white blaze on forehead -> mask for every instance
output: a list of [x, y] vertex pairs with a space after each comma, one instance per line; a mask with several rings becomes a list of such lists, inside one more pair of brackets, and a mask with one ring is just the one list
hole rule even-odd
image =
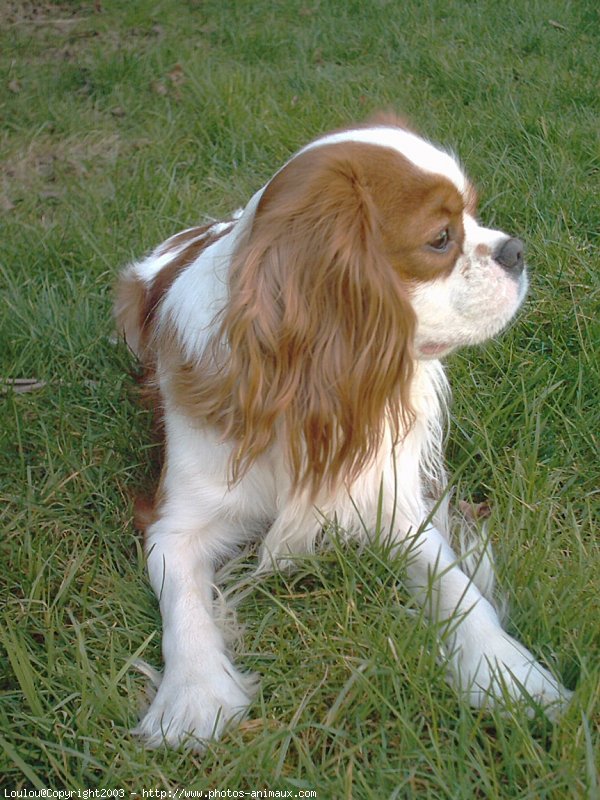
[[425, 172], [443, 175], [453, 183], [462, 195], [467, 189], [467, 180], [456, 160], [450, 154], [439, 149], [419, 136], [401, 128], [381, 126], [342, 131], [325, 136], [311, 143], [299, 151], [298, 155], [320, 146], [346, 142], [356, 142], [385, 147], [395, 150], [410, 161], [418, 168]]

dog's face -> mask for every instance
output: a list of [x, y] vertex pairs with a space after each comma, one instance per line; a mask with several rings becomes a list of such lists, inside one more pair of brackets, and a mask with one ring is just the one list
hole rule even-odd
[[[498, 333], [509, 323], [524, 299], [528, 284], [523, 258], [523, 245], [520, 240], [511, 238], [502, 232], [481, 227], [470, 214], [464, 212], [462, 222], [464, 234], [451, 270], [427, 282], [420, 283], [413, 288], [412, 301], [416, 313], [415, 350], [419, 357], [438, 357], [458, 347], [482, 342]], [[440, 232], [438, 243], [444, 242], [452, 233], [446, 227]]]

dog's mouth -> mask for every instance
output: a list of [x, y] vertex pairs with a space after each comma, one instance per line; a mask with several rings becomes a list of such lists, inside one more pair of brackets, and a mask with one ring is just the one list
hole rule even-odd
[[417, 347], [419, 357], [428, 358], [437, 358], [447, 353], [453, 349], [454, 345], [448, 342], [439, 342], [427, 341]]

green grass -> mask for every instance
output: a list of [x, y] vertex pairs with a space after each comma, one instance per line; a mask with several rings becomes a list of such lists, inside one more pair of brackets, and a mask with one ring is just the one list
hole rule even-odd
[[[49, 3], [6, 0], [0, 7], [0, 215], [0, 378], [38, 378], [46, 387], [30, 393], [1, 395], [0, 780], [6, 788], [124, 789], [126, 797], [143, 789], [317, 790], [319, 798], [598, 798], [600, 734], [599, 372], [598, 145], [597, 57], [600, 22], [596, 3], [522, 0], [514, 2], [286, 0], [282, 3], [154, 0]], [[503, 340], [449, 359], [454, 398], [449, 457], [461, 497], [492, 503], [491, 527], [503, 584], [511, 600], [510, 630], [556, 669], [577, 693], [568, 714], [555, 726], [523, 714], [479, 714], [460, 704], [436, 661], [434, 633], [408, 613], [399, 563], [388, 564], [379, 550], [335, 549], [306, 561], [292, 578], [273, 577], [237, 608], [246, 632], [237, 647], [239, 664], [263, 677], [250, 720], [201, 757], [175, 752], [145, 752], [128, 734], [143, 698], [144, 680], [130, 666], [136, 656], [160, 663], [160, 619], [145, 573], [141, 542], [132, 527], [131, 494], [150, 479], [150, 419], [134, 404], [127, 354], [112, 345], [111, 290], [119, 267], [181, 227], [242, 204], [292, 151], [316, 134], [382, 108], [395, 108], [433, 139], [455, 147], [481, 189], [483, 219], [526, 238], [533, 283], [525, 310]]]

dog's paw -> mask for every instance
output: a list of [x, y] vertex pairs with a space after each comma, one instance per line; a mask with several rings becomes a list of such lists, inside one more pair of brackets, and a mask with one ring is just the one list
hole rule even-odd
[[215, 670], [190, 673], [172, 669], [165, 672], [151, 705], [132, 734], [140, 738], [148, 748], [157, 748], [164, 744], [173, 747], [184, 746], [201, 752], [207, 740], [218, 738], [229, 723], [241, 720], [247, 711], [257, 680], [252, 676], [245, 676], [239, 673], [224, 656], [222, 661]]
[[488, 637], [482, 637], [475, 647], [464, 640], [451, 659], [454, 675], [453, 681], [475, 707], [490, 705], [502, 707], [507, 705], [507, 699], [529, 705], [528, 714], [533, 715], [535, 706], [541, 707], [549, 719], [555, 719], [567, 708], [573, 693], [564, 687], [552, 674], [537, 661], [530, 651], [499, 627], [488, 632]]

